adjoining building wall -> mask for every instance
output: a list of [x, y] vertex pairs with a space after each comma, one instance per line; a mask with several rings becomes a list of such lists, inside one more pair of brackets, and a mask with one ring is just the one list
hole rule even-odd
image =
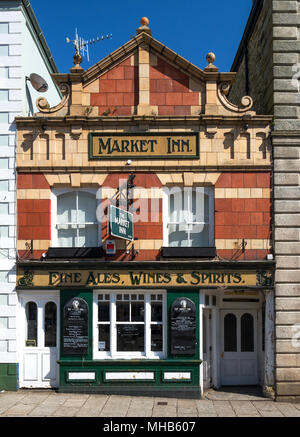
[[37, 28], [37, 23], [32, 21], [33, 13], [29, 1], [1, 1], [0, 8], [0, 389], [17, 390], [17, 362], [18, 364], [16, 329], [16, 306], [17, 302], [15, 289], [16, 281], [16, 201], [15, 180], [16, 176], [15, 163], [16, 128], [14, 120], [16, 116], [25, 115], [33, 115], [37, 110], [35, 103], [36, 98], [42, 96], [24, 79], [32, 73], [36, 73], [42, 76], [48, 84], [49, 89], [46, 95], [55, 104], [61, 98], [57, 87], [53, 82], [50, 74], [56, 72], [53, 61], [49, 60]]
[[[300, 102], [299, 87], [300, 67], [299, 62], [300, 44], [299, 37], [300, 15], [300, 1], [273, 1], [265, 0], [259, 17], [251, 21], [259, 7], [259, 1], [254, 4], [247, 27], [253, 29], [252, 33], [244, 36], [244, 42], [249, 47], [257, 44], [258, 33], [256, 30], [263, 22], [265, 27], [264, 35], [265, 45], [273, 59], [273, 65], [264, 51], [259, 58], [248, 49], [249, 79], [249, 92], [254, 100], [254, 107], [261, 113], [261, 109], [270, 108], [274, 116], [272, 139], [274, 164], [274, 197], [275, 251], [277, 267], [276, 274], [276, 397], [281, 400], [300, 400], [300, 346], [299, 342], [300, 302], [300, 193], [299, 185], [300, 158], [300, 131], [299, 108]], [[244, 75], [244, 64], [238, 62], [238, 54], [231, 70], [238, 71], [238, 76]], [[244, 94], [244, 89], [238, 81], [232, 88], [232, 97]], [[263, 71], [266, 65], [273, 67], [265, 77], [264, 73], [259, 77], [250, 74], [251, 69]], [[266, 90], [262, 95], [261, 89]], [[239, 53], [243, 49], [240, 45]]]

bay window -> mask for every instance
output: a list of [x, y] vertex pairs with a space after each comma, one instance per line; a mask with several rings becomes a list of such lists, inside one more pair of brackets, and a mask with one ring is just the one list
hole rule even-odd
[[94, 327], [94, 354], [95, 358], [115, 357], [126, 358], [141, 357], [148, 358], [162, 357], [165, 353], [164, 348], [165, 343], [164, 338], [164, 321], [165, 305], [163, 292], [149, 292], [151, 293], [124, 291], [115, 293], [103, 293], [95, 292], [94, 297], [94, 312], [95, 316]]

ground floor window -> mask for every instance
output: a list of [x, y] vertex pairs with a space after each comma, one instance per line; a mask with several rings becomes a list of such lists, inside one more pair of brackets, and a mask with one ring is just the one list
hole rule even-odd
[[126, 358], [143, 357], [148, 358], [163, 357], [165, 345], [164, 337], [165, 333], [164, 327], [165, 317], [165, 296], [163, 292], [132, 292], [124, 291], [113, 293], [94, 292], [94, 358], [114, 357]]

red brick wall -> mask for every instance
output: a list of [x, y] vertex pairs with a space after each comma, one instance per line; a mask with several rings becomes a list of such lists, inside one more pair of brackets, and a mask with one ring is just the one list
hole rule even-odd
[[100, 77], [99, 82], [99, 93], [91, 93], [91, 100], [90, 102], [91, 106], [97, 106], [99, 111], [99, 115], [112, 115], [116, 116], [121, 115], [131, 115], [131, 106], [137, 106], [138, 102], [138, 94], [139, 90], [138, 81], [138, 67], [131, 65], [131, 58], [129, 58], [124, 61]]
[[[215, 239], [271, 239], [271, 198], [228, 198], [223, 199], [215, 198]], [[234, 173], [228, 172], [221, 175], [216, 184], [215, 188], [270, 188], [271, 178], [269, 172], [255, 173]], [[230, 259], [238, 255], [238, 259], [264, 259], [270, 250], [262, 249], [246, 249], [244, 254], [237, 251], [233, 249], [227, 250], [219, 250], [218, 255], [223, 258]]]
[[189, 76], [174, 67], [162, 59], [157, 56], [157, 65], [155, 66], [150, 65], [150, 105], [154, 106], [158, 106], [158, 115], [191, 115], [191, 106], [199, 106], [199, 92], [191, 92], [189, 86]]
[[[19, 250], [17, 255], [21, 258], [39, 259], [44, 251], [45, 250], [35, 250], [35, 245], [34, 240], [51, 240], [51, 204], [50, 199], [17, 199], [17, 238], [20, 240], [26, 240], [29, 244], [32, 239], [33, 241], [33, 254], [28, 250]], [[31, 189], [42, 190], [46, 189], [50, 191], [50, 187], [44, 175], [42, 174], [21, 174], [23, 173], [17, 175], [17, 189], [21, 190]]]
[[[215, 198], [215, 239], [224, 239], [237, 240], [248, 239], [267, 240], [271, 238], [271, 198]], [[51, 240], [51, 205], [49, 199], [18, 199], [17, 206], [18, 229], [17, 233], [18, 239], [27, 241], [34, 240]], [[138, 221], [134, 223], [134, 236], [141, 240], [163, 240], [162, 199], [155, 200], [159, 210], [155, 222], [151, 222], [151, 199], [143, 198], [134, 200], [134, 207], [140, 207], [141, 212], [147, 204], [148, 214], [148, 222]], [[263, 172], [240, 173], [236, 172], [223, 172], [217, 182], [214, 188], [270, 188], [270, 172]], [[240, 259], [255, 260], [264, 259], [270, 250], [265, 249], [251, 249], [246, 247], [245, 252], [235, 249], [218, 249], [218, 257], [226, 259]], [[51, 189], [43, 174], [18, 174], [17, 189]], [[161, 182], [155, 174], [151, 173], [136, 174], [134, 182], [137, 187], [146, 188], [161, 188]], [[102, 187], [118, 189], [120, 179], [127, 180], [128, 173], [115, 173], [108, 175]], [[139, 250], [135, 260], [155, 260], [160, 258], [160, 248]], [[44, 251], [34, 249], [33, 253], [23, 250], [19, 250], [19, 256], [28, 258], [39, 259]], [[118, 250], [116, 257], [108, 259], [122, 260], [131, 259], [131, 254], [127, 255], [125, 250]], [[102, 239], [105, 240], [109, 238], [107, 227], [107, 222], [102, 226]]]

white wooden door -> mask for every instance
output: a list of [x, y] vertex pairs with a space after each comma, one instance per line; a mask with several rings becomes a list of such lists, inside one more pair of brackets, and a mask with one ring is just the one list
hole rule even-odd
[[257, 310], [221, 310], [221, 317], [222, 336], [221, 343], [222, 347], [221, 360], [221, 385], [254, 385], [258, 384], [258, 363], [257, 340]]
[[211, 385], [211, 373], [212, 361], [211, 328], [211, 310], [207, 309], [204, 309], [203, 312], [202, 334], [203, 356], [203, 361], [202, 365], [203, 373], [203, 384], [204, 388], [209, 388]]
[[20, 388], [53, 388], [58, 387], [58, 364], [57, 366], [58, 354], [59, 334], [58, 330], [59, 300], [58, 295], [44, 295], [40, 296], [34, 295], [29, 295], [24, 293], [20, 298], [20, 310], [21, 312], [19, 321], [20, 357], [19, 380]]

